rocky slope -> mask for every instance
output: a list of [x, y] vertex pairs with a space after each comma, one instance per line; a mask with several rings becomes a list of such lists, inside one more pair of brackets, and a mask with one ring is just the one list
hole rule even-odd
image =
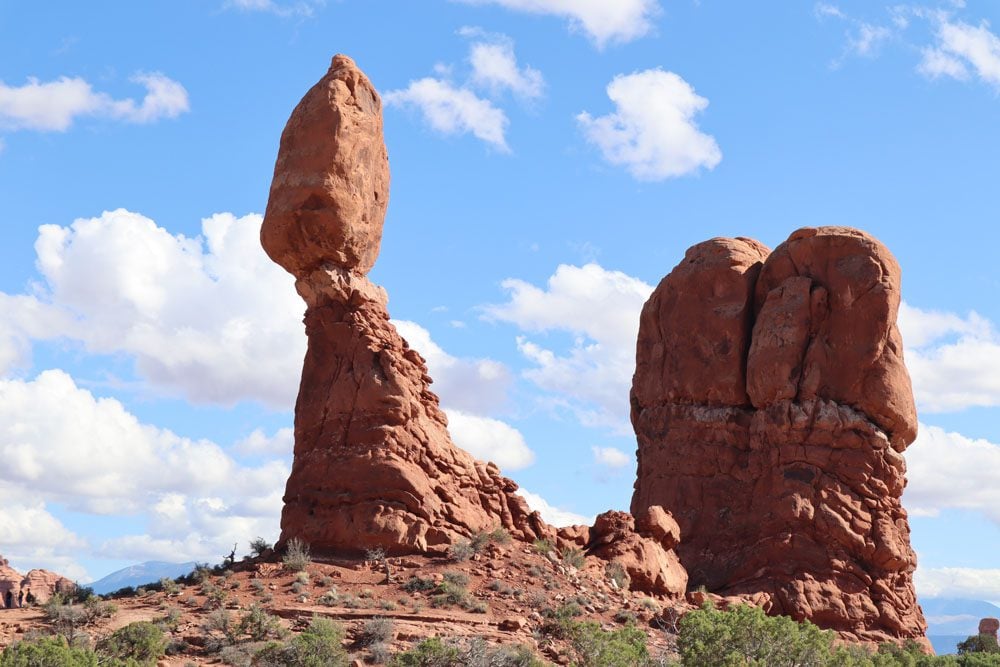
[[694, 586], [725, 595], [760, 595], [768, 611], [810, 620], [848, 640], [923, 639], [926, 625], [914, 594], [912, 575], [916, 563], [900, 498], [905, 484], [904, 448], [916, 437], [916, 414], [896, 319], [900, 298], [900, 269], [889, 251], [871, 236], [848, 227], [799, 229], [773, 252], [751, 239], [713, 239], [690, 248], [682, 262], [658, 286], [642, 311], [632, 394], [632, 419], [639, 443], [639, 467], [632, 504], [633, 514], [659, 504], [675, 516], [683, 538], [676, 548]]

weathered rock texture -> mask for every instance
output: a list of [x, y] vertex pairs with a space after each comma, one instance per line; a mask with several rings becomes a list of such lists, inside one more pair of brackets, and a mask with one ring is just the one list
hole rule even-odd
[[996, 640], [998, 636], [998, 631], [1000, 631], [1000, 619], [989, 617], [980, 620], [978, 628], [978, 634], [991, 637]]
[[0, 557], [0, 608], [6, 607], [7, 593], [11, 593], [12, 605], [16, 607], [18, 603], [19, 593], [23, 591], [25, 595], [30, 591], [36, 603], [41, 604], [45, 602], [57, 592], [64, 593], [72, 592], [76, 587], [75, 583], [65, 577], [49, 571], [40, 569], [34, 569], [23, 575], [11, 567], [6, 559]]
[[910, 546], [908, 520], [899, 500], [906, 482], [902, 452], [916, 435], [916, 416], [896, 319], [900, 296], [900, 269], [888, 249], [869, 235], [847, 227], [801, 228], [773, 252], [750, 239], [715, 239], [696, 245], [656, 289], [642, 311], [632, 394], [632, 421], [638, 437], [638, 474], [632, 504], [633, 515], [659, 504], [677, 519], [683, 538], [677, 548], [691, 585], [723, 596], [763, 594], [770, 612], [808, 619], [851, 640], [922, 638], [926, 627], [911, 584], [916, 558]]
[[327, 75], [310, 90], [295, 109], [283, 133], [261, 236], [267, 254], [297, 278], [296, 288], [306, 303], [305, 323], [308, 345], [296, 409], [294, 462], [284, 498], [281, 542], [297, 536], [316, 550], [355, 553], [382, 547], [390, 554], [443, 552], [458, 539], [500, 526], [516, 537], [529, 540], [554, 533], [516, 492], [517, 485], [501, 476], [496, 465], [479, 462], [452, 443], [422, 357], [408, 346], [389, 321], [386, 292], [364, 277], [377, 258], [388, 197], [388, 160], [382, 134], [381, 101], [373, 86], [348, 57], [337, 55]]

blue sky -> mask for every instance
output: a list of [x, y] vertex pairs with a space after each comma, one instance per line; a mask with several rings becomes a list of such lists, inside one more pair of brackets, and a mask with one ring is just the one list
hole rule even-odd
[[712, 0], [526, 0], [414, 1], [207, 0], [169, 3], [7, 3], [0, 6], [0, 323], [0, 551], [18, 567], [51, 566], [83, 580], [139, 560], [215, 560], [258, 535], [274, 539], [291, 446], [289, 427], [304, 344], [292, 279], [267, 261], [256, 240], [282, 127], [294, 105], [339, 51], [353, 57], [383, 94], [393, 184], [381, 256], [371, 276], [389, 291], [391, 313], [406, 337], [426, 356], [458, 442], [482, 458], [494, 458], [555, 521], [629, 506], [635, 444], [626, 418], [638, 311], [649, 292], [695, 242], [715, 236], [751, 236], [773, 247], [800, 225], [846, 224], [868, 230], [889, 245], [904, 269], [903, 331], [923, 428], [909, 452], [911, 516], [920, 594], [1000, 598], [1000, 484], [1000, 300], [998, 193], [1000, 166], [1000, 7], [988, 1], [735, 3]]

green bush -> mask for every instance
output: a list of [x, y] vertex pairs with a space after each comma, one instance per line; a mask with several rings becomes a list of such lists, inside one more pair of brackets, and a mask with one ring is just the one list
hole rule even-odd
[[273, 642], [257, 653], [252, 663], [256, 667], [346, 667], [349, 658], [341, 645], [343, 638], [343, 630], [331, 620], [318, 617], [314, 617], [308, 628], [285, 644]]
[[65, 638], [60, 636], [53, 636], [20, 641], [8, 646], [0, 656], [0, 667], [97, 667], [98, 663], [96, 655], [88, 649], [70, 647]]
[[1000, 653], [1000, 646], [998, 646], [997, 638], [991, 635], [976, 634], [969, 637], [957, 645], [957, 652], [961, 655], [975, 653]]
[[648, 664], [649, 656], [646, 644], [647, 638], [644, 632], [631, 625], [611, 631], [604, 631], [598, 622], [591, 621], [571, 623], [570, 640], [577, 659], [575, 664], [581, 667], [632, 667]]
[[164, 655], [167, 643], [164, 633], [157, 625], [149, 622], [134, 622], [115, 631], [112, 635], [97, 643], [97, 652], [104, 658], [123, 661], [133, 660], [136, 664], [144, 667], [154, 665], [159, 658]]
[[536, 657], [529, 648], [522, 646], [495, 646], [478, 637], [462, 644], [451, 641], [445, 641], [438, 637], [433, 637], [422, 641], [414, 648], [401, 654], [397, 654], [389, 664], [393, 667], [545, 667], [543, 663]]
[[809, 623], [798, 623], [790, 618], [782, 616], [769, 617], [760, 609], [742, 605], [735, 606], [726, 611], [718, 611], [707, 602], [701, 609], [687, 614], [681, 619], [678, 646], [684, 666], [700, 665], [722, 667], [748, 666], [761, 667], [824, 667], [834, 663], [833, 632], [823, 631]]

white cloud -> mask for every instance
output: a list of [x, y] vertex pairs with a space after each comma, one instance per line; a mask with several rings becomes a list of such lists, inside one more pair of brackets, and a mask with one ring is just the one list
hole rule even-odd
[[570, 407], [585, 424], [609, 426], [628, 434], [628, 395], [635, 362], [635, 346], [641, 309], [654, 287], [621, 272], [607, 270], [594, 262], [582, 267], [560, 264], [543, 289], [517, 279], [506, 279], [501, 285], [511, 295], [507, 303], [484, 307], [484, 318], [513, 323], [523, 331], [532, 333], [565, 332], [574, 336], [570, 349], [560, 352], [545, 347], [523, 336], [518, 336], [518, 346], [523, 355], [535, 365], [523, 374], [550, 394], [552, 404]]
[[614, 469], [623, 468], [634, 463], [634, 458], [619, 449], [611, 447], [603, 447], [593, 446], [591, 449], [596, 463], [603, 466]]
[[[0, 380], [0, 460], [4, 461], [2, 534], [23, 562], [49, 552], [51, 556], [68, 558], [67, 547], [81, 548], [81, 542], [50, 515], [39, 499], [60, 504], [72, 511], [92, 514], [146, 516], [148, 538], [170, 543], [171, 547], [141, 555], [161, 559], [218, 558], [234, 537], [244, 541], [253, 531], [276, 531], [288, 465], [274, 460], [255, 466], [242, 466], [217, 444], [204, 440], [192, 440], [140, 421], [115, 399], [100, 398], [81, 388], [63, 371], [49, 370], [30, 380]], [[123, 545], [147, 540], [146, 535], [115, 539]], [[139, 552], [104, 550], [118, 558], [129, 558]]]
[[820, 2], [815, 5], [814, 11], [818, 17], [832, 17], [844, 19], [847, 18], [843, 11], [838, 7], [828, 3]]
[[645, 181], [658, 181], [696, 172], [701, 168], [712, 169], [722, 160], [722, 154], [714, 138], [700, 131], [693, 118], [708, 106], [708, 100], [696, 94], [692, 86], [677, 74], [657, 68], [615, 77], [607, 88], [607, 94], [616, 107], [615, 112], [596, 118], [586, 111], [577, 115], [577, 120], [588, 141], [598, 146], [607, 162], [624, 166], [635, 178]]
[[990, 30], [990, 24], [984, 20], [977, 27], [964, 22], [945, 19], [939, 23], [935, 46], [924, 49], [923, 58], [918, 67], [920, 72], [932, 78], [947, 76], [962, 80], [969, 79], [971, 69], [984, 82], [1000, 90], [1000, 38]]
[[541, 72], [529, 66], [519, 67], [516, 58], [513, 41], [503, 35], [489, 35], [476, 28], [463, 28], [460, 33], [468, 37], [483, 37], [483, 40], [474, 42], [470, 47], [469, 60], [472, 67], [472, 83], [485, 88], [496, 94], [509, 90], [521, 98], [531, 99], [540, 97], [544, 94], [545, 82]]
[[157, 389], [203, 403], [232, 404], [242, 400], [259, 400], [275, 408], [289, 409], [294, 401], [306, 343], [300, 320], [304, 307], [294, 289], [291, 277], [270, 261], [259, 246], [260, 215], [238, 218], [226, 212], [202, 221], [203, 236], [195, 239], [174, 235], [139, 214], [120, 209], [94, 218], [77, 220], [70, 226], [42, 225], [36, 245], [37, 265], [45, 281], [36, 297], [0, 297], [0, 314], [9, 315], [0, 326], [0, 367], [24, 361], [30, 338], [65, 337], [82, 342], [90, 352], [106, 354], [123, 353], [133, 356], [139, 374]]
[[981, 439], [970, 439], [958, 433], [948, 432], [938, 427], [920, 424], [917, 440], [906, 451], [908, 484], [903, 497], [904, 504], [913, 514], [921, 516], [936, 516], [944, 509], [958, 509], [978, 512], [995, 522], [1000, 523], [1000, 488], [996, 483], [996, 473], [1000, 468], [1000, 445]]
[[497, 411], [507, 403], [507, 393], [513, 380], [506, 366], [491, 359], [460, 359], [449, 354], [433, 341], [428, 330], [411, 321], [396, 320], [392, 321], [403, 338], [426, 359], [429, 373], [434, 380], [431, 388], [439, 397], [449, 420], [449, 431], [455, 443], [479, 459], [492, 461], [506, 471], [525, 468], [534, 462], [535, 456], [518, 430], [504, 422], [484, 415]]
[[653, 21], [661, 11], [657, 0], [463, 0], [470, 4], [494, 4], [513, 10], [536, 14], [556, 15], [569, 19], [572, 30], [585, 32], [599, 49], [609, 43], [627, 42], [648, 34], [653, 28]]
[[921, 310], [904, 303], [900, 307], [899, 323], [906, 348], [906, 363], [911, 376], [918, 408], [924, 412], [950, 412], [978, 406], [987, 407], [1000, 406], [1000, 335], [991, 322], [973, 312], [964, 318], [955, 314]]
[[545, 522], [556, 527], [576, 525], [592, 525], [595, 517], [588, 517], [560, 508], [552, 506], [541, 496], [521, 488], [516, 492], [525, 499], [531, 510], [539, 512]]
[[261, 429], [256, 429], [245, 438], [234, 444], [234, 451], [245, 456], [262, 456], [282, 458], [288, 458], [292, 455], [294, 443], [294, 429], [286, 427], [278, 430], [272, 435], [268, 435]]
[[[895, 31], [889, 27], [877, 25], [850, 17], [837, 6], [821, 2], [815, 5], [814, 12], [819, 19], [833, 18], [846, 22], [850, 27], [846, 33], [846, 43], [843, 56], [833, 61], [832, 66], [839, 67], [846, 56], [851, 55], [865, 57], [872, 57], [877, 55], [880, 46], [895, 35]], [[905, 29], [907, 23], [906, 13], [908, 8], [901, 6], [889, 8], [893, 24], [897, 30]]]
[[443, 79], [427, 77], [411, 82], [406, 89], [388, 91], [382, 97], [389, 106], [413, 106], [420, 110], [425, 120], [433, 129], [447, 135], [471, 134], [502, 152], [510, 152], [504, 135], [509, 121], [504, 111], [494, 106], [491, 101], [479, 97], [469, 89], [456, 87]]
[[529, 466], [535, 462], [535, 454], [527, 446], [521, 433], [510, 425], [496, 419], [468, 414], [454, 409], [447, 409], [449, 431], [455, 443], [480, 460], [491, 461], [505, 471], [519, 470]]
[[460, 359], [449, 354], [433, 341], [428, 330], [414, 322], [403, 320], [392, 320], [402, 337], [426, 360], [429, 372], [434, 381], [431, 388], [439, 397], [443, 405], [466, 413], [488, 414], [505, 407], [512, 380], [510, 372], [504, 364], [491, 359]]
[[4, 507], [0, 515], [0, 533], [3, 537], [2, 555], [9, 559], [11, 566], [23, 573], [36, 568], [48, 569], [75, 580], [89, 581], [89, 574], [74, 561], [78, 554], [88, 546], [86, 541], [68, 529], [46, 509], [44, 503], [33, 492], [5, 482], [0, 482], [0, 506]]
[[226, 0], [224, 7], [247, 12], [261, 12], [270, 13], [282, 17], [310, 17], [314, 15], [315, 10], [324, 6], [326, 0], [303, 0], [296, 2], [277, 2], [273, 0]]
[[94, 91], [90, 83], [79, 77], [61, 77], [55, 81], [41, 82], [35, 78], [29, 78], [27, 83], [21, 86], [9, 86], [0, 81], [0, 127], [46, 131], [64, 131], [70, 128], [76, 118], [86, 116], [119, 120], [135, 123], [148, 123], [164, 118], [173, 118], [189, 110], [188, 92], [181, 84], [159, 73], [141, 73], [133, 76], [132, 81], [146, 87], [146, 94], [140, 103], [130, 98], [117, 100], [105, 93]]
[[950, 567], [928, 568], [918, 566], [914, 574], [914, 585], [919, 596], [929, 598], [943, 597], [982, 600], [1000, 600], [1000, 569], [983, 569]]

